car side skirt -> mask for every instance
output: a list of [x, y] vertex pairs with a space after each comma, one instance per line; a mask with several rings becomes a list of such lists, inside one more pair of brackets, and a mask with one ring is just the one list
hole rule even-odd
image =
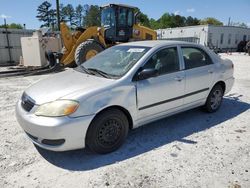
[[159, 105], [166, 103], [171, 102], [175, 100], [177, 100], [193, 95], [203, 92], [210, 90], [208, 89], [210, 88], [206, 88], [193, 92], [180, 96], [166, 100], [162, 101], [156, 103], [141, 107], [140, 109], [139, 107], [139, 110], [143, 110], [149, 108]]

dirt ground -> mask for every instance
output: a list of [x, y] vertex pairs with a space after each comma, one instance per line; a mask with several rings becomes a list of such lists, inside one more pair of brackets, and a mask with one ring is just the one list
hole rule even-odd
[[26, 137], [23, 131], [16, 121], [15, 116], [15, 104], [24, 89], [30, 85], [50, 75], [26, 77], [0, 78], [0, 187], [126, 187], [181, 187], [194, 188], [199, 187], [218, 188], [237, 187], [250, 188], [250, 61], [250, 57], [242, 54], [235, 54], [231, 55], [223, 54], [223, 56], [232, 59], [235, 64], [235, 74], [236, 82], [231, 92], [225, 96], [221, 109], [216, 113], [212, 114], [204, 113], [199, 108], [158, 121], [131, 131], [124, 145], [116, 152], [105, 155], [98, 155], [85, 150], [81, 150], [57, 153], [36, 148]]

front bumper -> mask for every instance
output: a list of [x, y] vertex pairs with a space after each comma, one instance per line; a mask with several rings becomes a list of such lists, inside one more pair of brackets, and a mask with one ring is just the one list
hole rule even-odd
[[235, 80], [235, 79], [236, 78], [232, 77], [230, 78], [226, 80], [225, 79], [226, 89], [224, 93], [225, 94], [226, 94], [230, 91], [231, 91], [232, 88], [234, 84]]
[[[68, 117], [43, 117], [34, 115], [34, 111], [28, 112], [23, 109], [21, 105], [21, 101], [18, 101], [16, 108], [16, 117], [18, 122], [27, 134], [29, 139], [35, 144], [42, 148], [49, 150], [56, 151], [64, 151], [78, 149], [85, 147], [85, 139], [88, 127], [94, 117], [94, 115], [85, 116], [81, 117], [74, 118]], [[57, 140], [65, 140], [59, 144], [51, 145], [53, 144], [45, 144], [44, 140], [56, 141]]]

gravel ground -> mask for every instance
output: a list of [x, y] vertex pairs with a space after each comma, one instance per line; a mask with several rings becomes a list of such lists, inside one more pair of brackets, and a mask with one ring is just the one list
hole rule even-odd
[[235, 73], [236, 81], [232, 90], [224, 99], [223, 105], [217, 113], [211, 114], [204, 113], [199, 108], [158, 121], [131, 131], [124, 145], [116, 152], [105, 155], [97, 155], [85, 150], [80, 150], [58, 153], [44, 150], [37, 148], [26, 138], [24, 133], [16, 121], [14, 107], [23, 90], [31, 84], [51, 75], [26, 77], [6, 78], [0, 78], [0, 187], [148, 187], [185, 187], [189, 188], [204, 187], [222, 188], [227, 187], [237, 188], [241, 187], [250, 188], [250, 87], [250, 57], [242, 54], [225, 55], [221, 55], [231, 59], [235, 62]]

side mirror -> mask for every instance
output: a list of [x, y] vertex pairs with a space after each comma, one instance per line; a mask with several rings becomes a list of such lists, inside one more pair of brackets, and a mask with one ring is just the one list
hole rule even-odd
[[137, 81], [142, 80], [143, 80], [153, 77], [157, 76], [158, 72], [158, 70], [156, 69], [143, 69], [142, 71], [138, 73], [136, 79]]

